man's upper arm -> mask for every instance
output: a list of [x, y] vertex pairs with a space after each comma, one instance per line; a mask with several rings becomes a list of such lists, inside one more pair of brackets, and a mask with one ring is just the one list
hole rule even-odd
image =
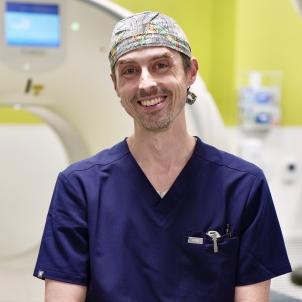
[[266, 280], [268, 281], [261, 282], [254, 284], [242, 286], [237, 286], [235, 289], [235, 302], [269, 302], [269, 300], [270, 280]]
[[67, 283], [48, 279], [46, 279], [45, 282], [45, 302], [84, 302], [86, 298], [86, 292], [87, 290], [85, 286]]

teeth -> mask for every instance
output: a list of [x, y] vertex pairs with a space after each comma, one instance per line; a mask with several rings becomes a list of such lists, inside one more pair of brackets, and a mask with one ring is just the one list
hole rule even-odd
[[159, 98], [153, 98], [155, 99], [141, 101], [141, 103], [142, 105], [147, 107], [149, 106], [153, 106], [161, 102], [162, 98], [158, 97]]

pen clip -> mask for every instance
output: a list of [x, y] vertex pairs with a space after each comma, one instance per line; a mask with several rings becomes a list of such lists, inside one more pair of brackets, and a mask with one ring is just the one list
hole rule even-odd
[[226, 230], [225, 231], [226, 235], [230, 238], [232, 237], [231, 229], [230, 228], [230, 224], [227, 224], [226, 226]]

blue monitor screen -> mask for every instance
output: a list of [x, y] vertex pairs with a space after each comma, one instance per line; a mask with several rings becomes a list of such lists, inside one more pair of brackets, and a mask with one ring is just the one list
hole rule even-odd
[[18, 2], [12, 2], [10, 1], [6, 3], [5, 20], [5, 36], [7, 45], [11, 46], [32, 47], [47, 47], [54, 48], [59, 47], [61, 43], [60, 38], [60, 23], [59, 6], [56, 4], [50, 4]]

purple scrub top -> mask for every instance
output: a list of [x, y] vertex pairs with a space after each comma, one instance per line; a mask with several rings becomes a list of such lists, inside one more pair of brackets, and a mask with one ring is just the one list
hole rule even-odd
[[126, 140], [89, 158], [74, 164], [59, 174], [48, 214], [34, 275], [42, 279], [50, 279], [88, 286], [89, 301], [106, 302], [233, 302], [235, 286], [246, 285], [263, 281], [291, 271], [281, 231], [269, 189], [262, 171], [254, 165], [204, 143], [198, 138], [191, 157], [164, 198], [160, 197], [130, 153]]

